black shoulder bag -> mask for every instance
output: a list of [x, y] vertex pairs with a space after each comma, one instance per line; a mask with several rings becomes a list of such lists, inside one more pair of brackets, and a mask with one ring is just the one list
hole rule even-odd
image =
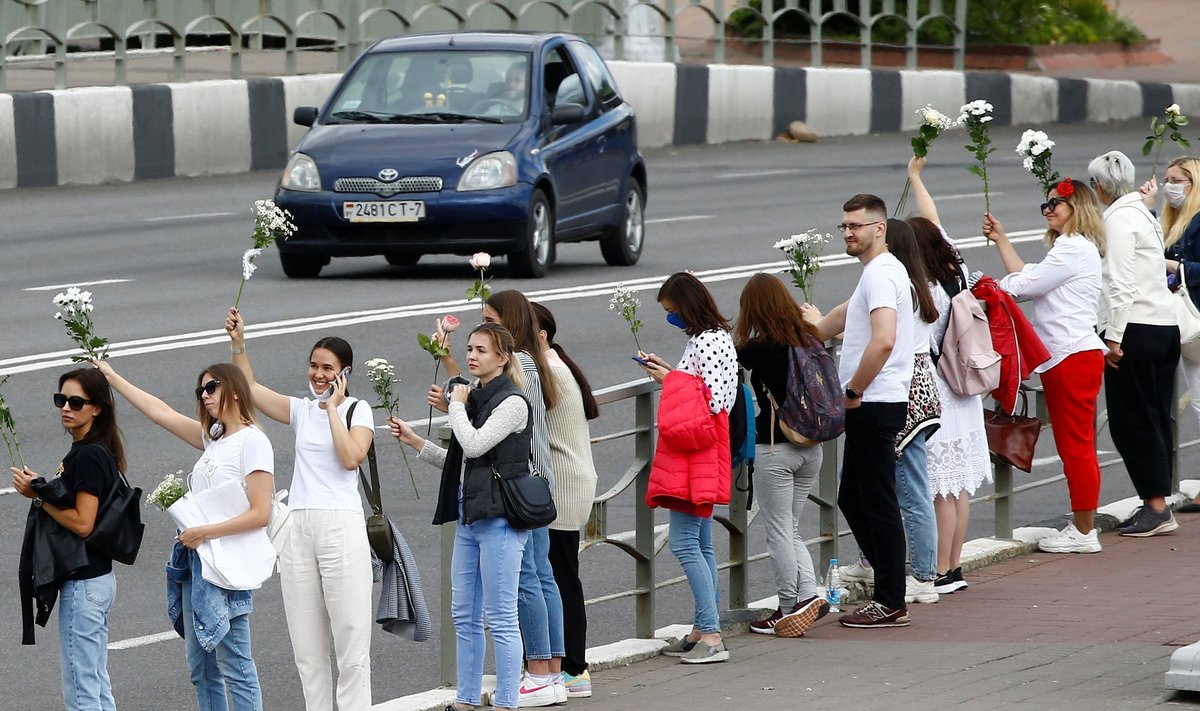
[[[384, 513], [381, 501], [378, 469], [373, 438], [367, 454], [367, 460], [371, 476], [370, 484], [363, 473], [361, 465], [358, 469], [359, 477], [372, 512], [366, 519], [366, 530], [369, 543], [374, 553], [382, 562], [387, 563], [393, 561], [393, 537], [390, 522]], [[354, 410], [360, 400], [356, 400], [350, 407], [347, 413], [347, 432], [351, 427], [351, 421]]]
[[493, 463], [491, 470], [498, 483], [505, 511], [505, 516], [511, 527], [518, 530], [534, 529], [547, 526], [557, 518], [557, 512], [551, 494], [548, 479], [540, 472], [533, 470], [527, 473], [509, 477], [502, 476]]
[[135, 563], [145, 530], [140, 515], [141, 488], [131, 487], [123, 474], [114, 468], [114, 482], [107, 495], [100, 503], [92, 531], [84, 541], [88, 546], [120, 563], [131, 566]]

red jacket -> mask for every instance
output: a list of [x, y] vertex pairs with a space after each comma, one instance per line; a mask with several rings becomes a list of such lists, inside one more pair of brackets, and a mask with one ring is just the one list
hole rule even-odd
[[1036, 367], [1050, 359], [1051, 355], [1014, 299], [1000, 288], [995, 280], [985, 275], [971, 290], [975, 297], [984, 301], [994, 350], [1001, 356], [1001, 373], [999, 386], [990, 394], [999, 402], [1002, 411], [1008, 414], [1016, 414], [1017, 400], [1020, 383], [1028, 378]]
[[658, 411], [658, 437], [645, 500], [651, 508], [661, 507], [702, 517], [710, 517], [715, 504], [728, 504], [730, 500], [731, 460], [728, 413], [723, 410], [713, 416], [709, 409], [710, 391], [700, 377], [674, 369], [664, 379]]

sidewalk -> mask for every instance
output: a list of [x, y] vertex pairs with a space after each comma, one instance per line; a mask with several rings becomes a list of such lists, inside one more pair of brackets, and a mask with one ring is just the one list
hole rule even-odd
[[898, 708], [1031, 709], [1144, 709], [1179, 704], [1162, 683], [1173, 651], [1200, 640], [1200, 621], [1194, 601], [1200, 552], [1200, 515], [1182, 514], [1176, 533], [1147, 539], [1102, 535], [1103, 552], [1093, 555], [1029, 554], [968, 573], [969, 590], [943, 596], [937, 605], [910, 605], [911, 627], [886, 630], [860, 630], [841, 627], [832, 613], [799, 640], [749, 634], [728, 638], [731, 662], [691, 667], [665, 657], [593, 674], [595, 697], [570, 701], [569, 708], [614, 711], [677, 711], [681, 709], [894, 709]]

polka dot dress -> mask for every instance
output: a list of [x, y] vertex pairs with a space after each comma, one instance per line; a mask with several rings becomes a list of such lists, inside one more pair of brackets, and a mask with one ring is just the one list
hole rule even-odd
[[702, 332], [690, 338], [676, 369], [700, 376], [709, 388], [712, 395], [709, 404], [710, 410], [714, 415], [721, 410], [730, 412], [736, 400], [737, 376], [738, 366], [736, 348], [729, 331], [715, 329]]

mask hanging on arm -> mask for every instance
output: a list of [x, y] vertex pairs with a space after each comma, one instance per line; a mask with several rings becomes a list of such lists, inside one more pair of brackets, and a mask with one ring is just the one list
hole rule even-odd
[[666, 315], [666, 321], [670, 324], [682, 330], [686, 329], [687, 325], [683, 318], [676, 312], [668, 312]]

